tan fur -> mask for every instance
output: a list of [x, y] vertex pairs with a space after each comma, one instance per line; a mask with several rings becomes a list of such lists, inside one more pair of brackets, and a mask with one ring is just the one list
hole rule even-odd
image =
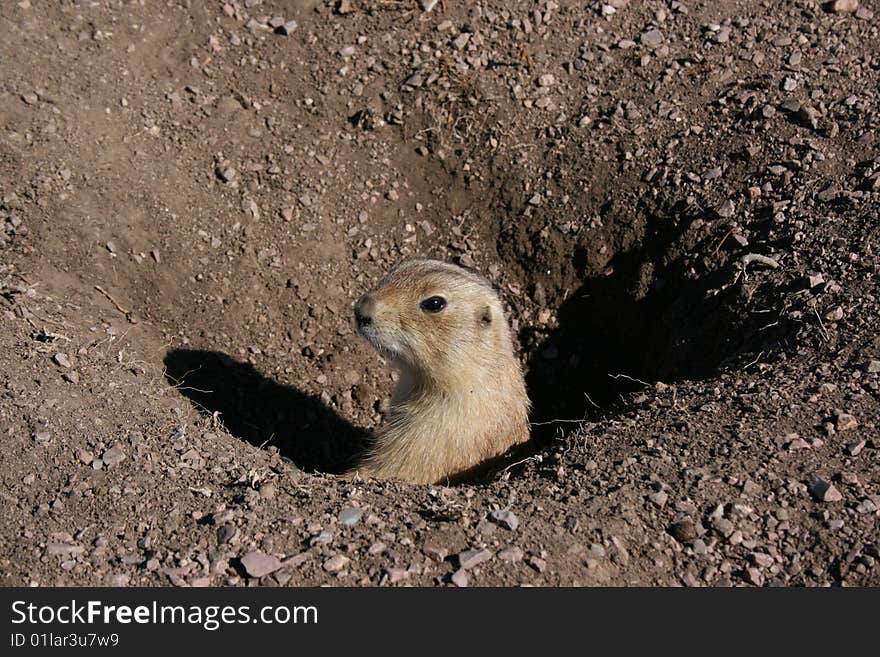
[[[381, 281], [376, 288], [359, 300], [356, 309], [362, 320], [357, 330], [397, 367], [401, 375], [386, 422], [377, 432], [375, 442], [359, 466], [348, 474], [421, 483], [445, 483], [529, 439], [528, 416], [529, 404], [520, 367], [514, 355], [509, 327], [496, 292], [484, 278], [458, 266], [434, 260], [419, 259], [402, 262]], [[422, 300], [439, 295], [448, 303], [440, 313], [428, 313], [420, 307]]]

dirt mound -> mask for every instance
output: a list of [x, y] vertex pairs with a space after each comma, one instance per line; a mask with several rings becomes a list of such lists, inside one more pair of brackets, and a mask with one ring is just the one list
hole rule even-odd
[[[150, 585], [263, 584], [590, 584], [781, 585], [878, 584], [880, 339], [873, 325], [878, 309], [878, 21], [871, 2], [843, 16], [807, 0], [770, 7], [758, 2], [449, 2], [426, 12], [414, 2], [181, 2], [142, 5], [14, 2], [0, 10], [7, 36], [0, 48], [0, 302], [3, 326], [0, 469], [8, 511], [0, 522], [2, 583]], [[448, 259], [481, 270], [497, 285], [510, 312], [535, 409], [532, 451], [475, 483], [451, 487], [345, 482], [333, 477], [364, 447], [386, 408], [394, 374], [351, 328], [351, 304], [398, 260], [415, 255]], [[240, 560], [254, 551], [278, 557], [279, 570], [255, 579]]]

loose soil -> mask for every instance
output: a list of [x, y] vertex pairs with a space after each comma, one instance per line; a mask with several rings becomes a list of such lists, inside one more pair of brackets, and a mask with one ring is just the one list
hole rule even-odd
[[[814, 2], [440, 0], [61, 1], [9, 0], [0, 7], [0, 485], [0, 585], [472, 585], [880, 585], [880, 334], [877, 329], [880, 264], [880, 5], [863, 0], [855, 13]], [[351, 304], [395, 263], [410, 256], [432, 256], [475, 268], [495, 282], [509, 310], [533, 403], [534, 440], [527, 453], [477, 481], [450, 487], [344, 481], [335, 476], [380, 425], [395, 374], [352, 328]]]

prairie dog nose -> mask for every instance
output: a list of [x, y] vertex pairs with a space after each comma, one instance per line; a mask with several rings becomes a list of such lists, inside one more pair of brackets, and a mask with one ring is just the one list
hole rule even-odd
[[354, 313], [357, 324], [361, 326], [371, 325], [372, 321], [375, 303], [373, 298], [368, 294], [361, 297], [356, 303], [354, 307]]

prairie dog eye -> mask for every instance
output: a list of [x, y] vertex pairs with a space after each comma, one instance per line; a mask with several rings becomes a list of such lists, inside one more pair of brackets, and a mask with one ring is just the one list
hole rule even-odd
[[443, 310], [447, 304], [446, 300], [440, 296], [432, 296], [422, 301], [420, 304], [422, 310], [429, 313], [437, 313]]

